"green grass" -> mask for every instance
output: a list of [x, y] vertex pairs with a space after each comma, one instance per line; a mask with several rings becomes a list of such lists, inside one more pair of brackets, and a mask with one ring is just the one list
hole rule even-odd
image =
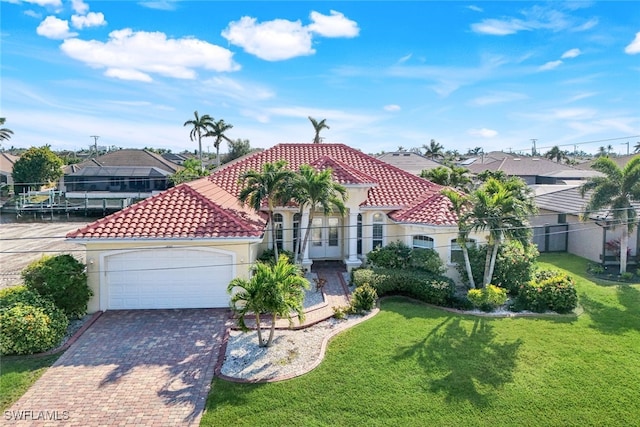
[[578, 315], [494, 319], [452, 314], [401, 298], [390, 298], [382, 301], [382, 311], [375, 317], [341, 334], [332, 341], [322, 364], [309, 374], [285, 382], [266, 384], [237, 384], [215, 379], [202, 422], [204, 426], [235, 425], [300, 425], [309, 426], [332, 425], [542, 426], [611, 426], [636, 424], [640, 417], [640, 285], [605, 285], [591, 281], [585, 274], [586, 261], [569, 254], [541, 256], [542, 267], [559, 269], [561, 265], [575, 277], [583, 311]]
[[45, 371], [50, 366], [56, 361], [60, 354], [43, 357], [19, 357], [3, 358], [0, 362], [0, 410], [3, 411], [8, 408], [24, 394], [29, 388]]

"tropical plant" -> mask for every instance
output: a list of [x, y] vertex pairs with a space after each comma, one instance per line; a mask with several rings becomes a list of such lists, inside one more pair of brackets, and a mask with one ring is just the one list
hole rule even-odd
[[445, 166], [441, 166], [428, 170], [423, 170], [420, 175], [422, 177], [440, 185], [452, 187], [464, 191], [468, 190], [469, 185], [471, 184], [471, 180], [468, 169], [453, 164]]
[[326, 124], [326, 119], [322, 119], [321, 121], [318, 121], [310, 116], [308, 118], [314, 128], [315, 134], [313, 141], [313, 143], [317, 144], [321, 143], [320, 133], [324, 128], [329, 129], [331, 128]]
[[634, 153], [640, 153], [640, 141], [638, 141], [635, 146], [634, 149]]
[[490, 249], [487, 253], [484, 270], [483, 287], [491, 283], [498, 250], [505, 239], [512, 239], [520, 241], [524, 245], [529, 244], [531, 232], [528, 222], [528, 217], [536, 212], [535, 204], [531, 195], [531, 191], [521, 179], [513, 177], [503, 182], [492, 178], [487, 181], [478, 189], [471, 194], [471, 210], [466, 213], [463, 219], [468, 226], [470, 231], [489, 231], [487, 243]]
[[309, 165], [301, 165], [293, 183], [293, 199], [299, 204], [301, 209], [309, 208], [309, 218], [305, 233], [300, 249], [300, 256], [305, 252], [316, 208], [320, 208], [325, 216], [337, 209], [340, 214], [344, 215], [346, 208], [344, 203], [347, 197], [347, 192], [345, 187], [333, 181], [332, 176], [332, 169], [328, 168], [319, 172]]
[[257, 212], [261, 212], [263, 203], [266, 203], [269, 219], [271, 226], [273, 247], [276, 259], [279, 259], [276, 241], [276, 232], [274, 218], [274, 213], [275, 207], [284, 205], [289, 199], [288, 189], [290, 188], [290, 181], [294, 178], [295, 174], [286, 168], [287, 164], [286, 160], [280, 160], [274, 163], [265, 163], [262, 167], [262, 171], [258, 172], [252, 169], [242, 174], [239, 181], [243, 187], [240, 192], [239, 196], [239, 200], [242, 205], [247, 204]]
[[214, 142], [214, 146], [216, 150], [216, 157], [217, 167], [220, 168], [220, 157], [219, 153], [220, 145], [223, 139], [228, 142], [232, 142], [225, 134], [226, 131], [233, 128], [233, 125], [226, 123], [221, 119], [213, 122], [209, 130], [205, 133], [204, 137], [211, 137], [215, 138]]
[[235, 139], [237, 140], [228, 141], [228, 153], [223, 156], [223, 163], [227, 163], [231, 161], [246, 155], [254, 151], [251, 147], [249, 139]]
[[31, 186], [38, 188], [51, 183], [55, 181], [63, 175], [62, 167], [64, 162], [55, 154], [51, 150], [49, 145], [37, 148], [32, 147], [22, 154], [22, 156], [15, 162], [12, 174], [15, 184], [17, 193], [21, 193], [26, 190]]
[[640, 200], [640, 156], [635, 156], [621, 169], [614, 161], [607, 157], [599, 157], [591, 167], [603, 175], [590, 178], [579, 188], [580, 194], [583, 198], [589, 193], [589, 200], [584, 212], [581, 216], [582, 220], [586, 221], [592, 213], [607, 208], [612, 219], [611, 223], [612, 227], [622, 226], [622, 234], [620, 240], [620, 274], [626, 272], [627, 254], [629, 235], [635, 228], [637, 213], [631, 202]]
[[562, 150], [557, 146], [553, 146], [548, 152], [544, 154], [544, 157], [549, 159], [551, 160], [555, 160], [557, 163], [561, 163], [563, 160], [567, 159], [567, 152]]
[[169, 176], [169, 180], [172, 185], [177, 185], [185, 182], [189, 182], [197, 179], [203, 176], [207, 175], [207, 171], [200, 168], [199, 162], [195, 159], [191, 158], [186, 160], [183, 164], [183, 168], [175, 173]]
[[373, 309], [378, 296], [376, 290], [372, 286], [367, 283], [365, 283], [354, 290], [351, 297], [351, 302], [350, 307], [352, 312], [356, 314], [361, 314], [369, 311]]
[[[231, 295], [231, 308], [238, 316], [238, 325], [242, 330], [247, 331], [246, 316], [252, 312], [255, 316], [259, 347], [269, 347], [273, 340], [276, 322], [280, 318], [287, 318], [291, 326], [293, 322], [293, 314], [297, 315], [301, 323], [304, 321], [304, 290], [309, 288], [309, 282], [303, 277], [300, 269], [295, 265], [290, 263], [287, 257], [282, 255], [276, 264], [258, 263], [254, 266], [250, 280], [238, 278], [233, 279], [228, 286], [227, 290]], [[261, 315], [271, 314], [271, 326], [268, 339], [264, 340], [261, 332], [262, 328]]]
[[[13, 134], [13, 131], [7, 128], [0, 128], [0, 141], [5, 140], [9, 140]], [[0, 117], [0, 126], [2, 126], [6, 123], [6, 118], [2, 117]]]
[[467, 243], [469, 238], [469, 233], [470, 229], [465, 214], [471, 209], [471, 203], [467, 195], [451, 189], [444, 189], [441, 193], [450, 200], [451, 204], [450, 209], [456, 214], [458, 229], [457, 243], [462, 249], [467, 279], [471, 288], [475, 288], [476, 287], [470, 262]]
[[431, 139], [429, 145], [423, 145], [422, 147], [425, 151], [424, 155], [432, 160], [436, 158], [442, 158], [444, 155], [444, 146], [438, 143], [433, 139]]
[[197, 109], [194, 113], [194, 119], [186, 121], [182, 126], [192, 126], [190, 133], [190, 140], [193, 141], [197, 140], [199, 145], [198, 146], [198, 152], [201, 171], [205, 172], [204, 171], [205, 169], [202, 157], [202, 137], [206, 135], [212, 127], [215, 120], [210, 116], [206, 114], [199, 116]]

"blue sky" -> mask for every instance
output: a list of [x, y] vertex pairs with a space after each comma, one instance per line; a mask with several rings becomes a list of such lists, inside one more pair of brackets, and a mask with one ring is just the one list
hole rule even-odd
[[228, 137], [249, 139], [253, 147], [269, 147], [280, 142], [311, 142], [314, 130], [307, 118], [325, 119], [330, 128], [322, 133], [326, 142], [341, 142], [370, 153], [422, 146], [434, 139], [449, 149], [465, 152], [470, 148], [531, 151], [531, 138], [543, 149], [559, 144], [572, 151], [575, 143], [602, 141], [577, 146], [594, 153], [600, 145], [612, 145], [615, 152], [626, 153], [626, 142], [640, 142], [640, 8], [633, 1], [613, 2], [467, 2], [463, 1], [365, 2], [271, 2], [27, 0], [1, 0], [1, 73], [0, 114], [15, 134], [7, 146], [27, 147], [48, 144], [55, 149], [82, 149], [94, 142], [90, 135], [100, 135], [99, 145], [141, 148], [145, 146], [168, 148], [176, 152], [197, 147], [182, 124], [193, 117], [194, 109], [233, 124]]

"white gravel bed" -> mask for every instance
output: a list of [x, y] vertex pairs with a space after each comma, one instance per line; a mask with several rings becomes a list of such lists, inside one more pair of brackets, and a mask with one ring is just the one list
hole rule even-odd
[[310, 288], [305, 291], [305, 295], [303, 304], [305, 309], [324, 303], [324, 296], [322, 291], [316, 291], [316, 286], [314, 280], [318, 276], [314, 273], [310, 273], [305, 276], [310, 283]]
[[[342, 321], [332, 318], [301, 330], [276, 330], [273, 341], [270, 347], [258, 347], [257, 331], [251, 331], [246, 333], [236, 330], [231, 330], [221, 371], [224, 376], [251, 381], [266, 381], [284, 377], [288, 378], [304, 374], [318, 365], [324, 354], [323, 341], [336, 333], [354, 325], [375, 314], [376, 310], [367, 316], [350, 316]], [[269, 330], [264, 328], [263, 333], [264, 338], [268, 337]]]

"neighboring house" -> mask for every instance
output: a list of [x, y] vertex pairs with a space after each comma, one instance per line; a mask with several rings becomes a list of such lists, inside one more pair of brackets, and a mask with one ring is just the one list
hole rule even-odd
[[178, 165], [183, 165], [185, 161], [192, 157], [190, 155], [188, 156], [183, 154], [171, 153], [163, 153], [162, 156], [164, 159], [169, 161]]
[[430, 170], [443, 165], [420, 154], [413, 152], [399, 151], [401, 152], [395, 152], [385, 153], [377, 156], [378, 159], [414, 175], [420, 175], [423, 170]]
[[[640, 155], [636, 153], [637, 154], [633, 154], [613, 156], [608, 157], [616, 163], [618, 167], [622, 168], [633, 158]], [[575, 166], [576, 168], [581, 169], [588, 170], [592, 170], [592, 166], [598, 158], [593, 159]]]
[[13, 185], [14, 182], [12, 176], [13, 171], [13, 167], [15, 163], [20, 157], [4, 152], [0, 152], [0, 184], [4, 184]]
[[[242, 188], [238, 178], [249, 169], [260, 171], [265, 163], [284, 159], [293, 171], [303, 164], [309, 164], [319, 170], [332, 168], [334, 180], [345, 186], [348, 192], [346, 215], [316, 212], [303, 262], [306, 268], [317, 260], [340, 260], [350, 268], [359, 266], [369, 250], [396, 241], [401, 241], [413, 247], [434, 248], [448, 265], [451, 275], [456, 270], [451, 262], [460, 258], [461, 251], [456, 242], [457, 232], [456, 217], [450, 210], [450, 201], [440, 194], [442, 187], [386, 163], [345, 145], [344, 144], [281, 144], [223, 166], [209, 177], [177, 186], [70, 233], [67, 238], [86, 246], [89, 283], [94, 292], [89, 311], [116, 309], [226, 307], [230, 301], [225, 288], [234, 277], [249, 278], [250, 267], [264, 250], [274, 245], [292, 251], [298, 240], [304, 235], [309, 216], [309, 210], [300, 215], [297, 206], [277, 207], [273, 225], [268, 224], [266, 212], [257, 213], [240, 205], [237, 198]], [[271, 241], [270, 225], [277, 227], [276, 242]]]
[[[534, 228], [534, 241], [541, 252], [566, 251], [597, 263], [616, 264], [616, 256], [606, 249], [606, 243], [621, 237], [621, 227], [611, 228], [611, 218], [605, 211], [592, 214], [587, 221], [581, 221], [580, 216], [589, 200], [588, 193], [583, 199], [580, 195], [578, 187], [572, 187], [553, 192], [548, 192], [536, 196], [536, 203], [540, 213], [530, 220]], [[636, 259], [640, 254], [638, 248], [640, 240], [640, 231], [637, 226], [629, 236], [630, 260]], [[638, 213], [640, 218], [640, 204], [634, 204]]]
[[581, 170], [544, 158], [538, 157], [534, 157], [506, 155], [501, 159], [488, 162], [475, 162], [466, 166], [472, 173], [477, 174], [487, 170], [494, 171], [502, 171], [509, 176], [517, 176], [523, 179], [528, 185], [547, 184], [559, 184], [578, 183], [590, 177], [597, 175], [599, 172]]
[[104, 198], [146, 198], [169, 187], [169, 176], [183, 168], [178, 165], [165, 159], [160, 155], [146, 150], [130, 149], [124, 149], [111, 152], [93, 159], [65, 167], [63, 176], [60, 185], [60, 190], [65, 192], [67, 199]]

